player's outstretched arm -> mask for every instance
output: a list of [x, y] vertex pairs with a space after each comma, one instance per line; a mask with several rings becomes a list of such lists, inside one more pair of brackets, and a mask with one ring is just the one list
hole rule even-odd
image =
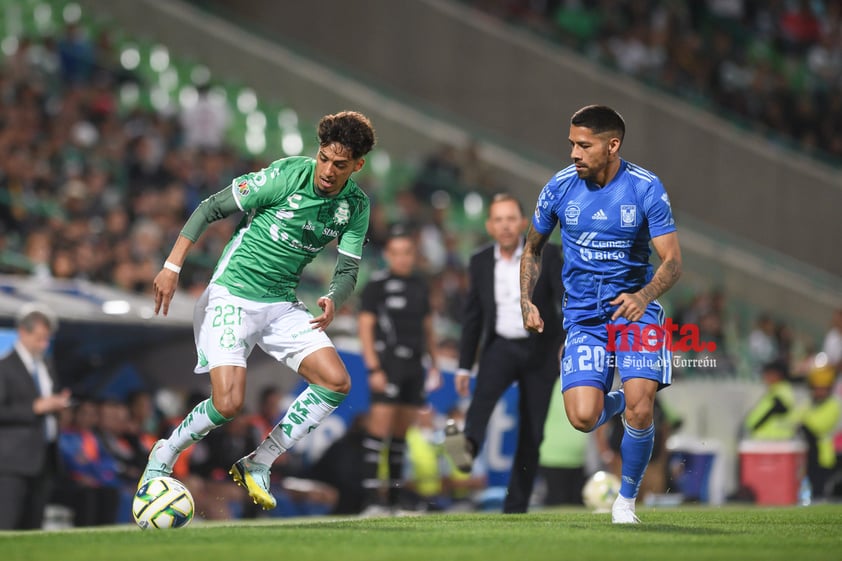
[[183, 228], [161, 271], [156, 276], [153, 282], [155, 305], [154, 313], [157, 315], [161, 310], [165, 317], [168, 313], [169, 306], [177, 287], [178, 277], [189, 250], [211, 223], [240, 211], [239, 207], [234, 198], [231, 188], [226, 187], [201, 202], [188, 219]]
[[661, 259], [661, 263], [655, 272], [651, 281], [636, 293], [623, 293], [609, 303], [618, 307], [612, 317], [612, 321], [620, 317], [624, 317], [630, 321], [636, 321], [640, 319], [650, 303], [670, 289], [677, 281], [681, 274], [682, 266], [682, 259], [678, 237], [676, 232], [671, 232], [652, 239], [653, 246]]
[[532, 302], [532, 295], [541, 271], [542, 258], [541, 254], [544, 246], [549, 236], [536, 231], [530, 223], [527, 230], [525, 243], [521, 258], [520, 267], [521, 306], [524, 328], [530, 331], [539, 333], [543, 331], [544, 323], [537, 308]]
[[161, 311], [165, 317], [168, 315], [169, 306], [177, 287], [180, 270], [190, 249], [194, 242], [180, 234], [162, 268], [153, 281], [153, 288], [155, 305], [154, 310], [155, 316]]

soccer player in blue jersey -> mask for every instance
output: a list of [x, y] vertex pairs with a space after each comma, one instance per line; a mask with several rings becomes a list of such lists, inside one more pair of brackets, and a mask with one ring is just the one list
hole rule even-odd
[[[670, 338], [663, 332], [664, 310], [656, 299], [674, 285], [681, 273], [681, 252], [669, 200], [660, 179], [648, 171], [619, 157], [625, 131], [624, 121], [618, 113], [607, 106], [589, 105], [572, 115], [569, 136], [573, 164], [557, 173], [541, 191], [521, 257], [521, 303], [524, 326], [531, 331], [543, 331], [543, 321], [531, 298], [541, 267], [541, 250], [558, 222], [561, 232], [564, 260], [562, 279], [565, 290], [563, 305], [564, 327], [567, 332], [561, 363], [561, 378], [566, 412], [572, 425], [580, 431], [591, 432], [615, 415], [625, 412], [622, 445], [622, 487], [612, 509], [613, 523], [640, 523], [635, 513], [635, 500], [654, 445], [653, 407], [656, 391], [671, 384]], [[649, 263], [651, 242], [662, 261], [655, 271]], [[622, 383], [621, 390], [611, 392], [616, 368]]]

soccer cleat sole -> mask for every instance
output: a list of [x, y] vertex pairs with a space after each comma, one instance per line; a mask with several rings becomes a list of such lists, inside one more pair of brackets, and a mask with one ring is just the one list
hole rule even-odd
[[[228, 472], [231, 476], [234, 482], [239, 486], [245, 489], [249, 496], [255, 504], [259, 506], [264, 510], [270, 510], [275, 508], [277, 504], [274, 498], [262, 491], [256, 483], [254, 485], [260, 491], [254, 492], [246, 481], [248, 474], [243, 470], [241, 471], [235, 463]], [[268, 495], [268, 497], [261, 495]]]

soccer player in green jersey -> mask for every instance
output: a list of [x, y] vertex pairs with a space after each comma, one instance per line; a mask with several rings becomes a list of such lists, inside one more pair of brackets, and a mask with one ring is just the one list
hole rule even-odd
[[[194, 329], [198, 358], [196, 373], [210, 373], [212, 396], [195, 407], [167, 439], [159, 440], [152, 449], [140, 485], [152, 478], [170, 475], [178, 455], [212, 430], [231, 420], [242, 409], [246, 384], [246, 360], [255, 345], [302, 376], [310, 384], [290, 406], [283, 418], [253, 453], [237, 461], [229, 471], [235, 481], [246, 488], [251, 498], [266, 510], [277, 506], [269, 488], [269, 470], [274, 460], [320, 424], [344, 400], [350, 388], [350, 376], [324, 329], [331, 324], [336, 309], [353, 292], [369, 221], [369, 199], [350, 177], [364, 166], [364, 158], [376, 141], [370, 121], [360, 113], [347, 111], [323, 117], [318, 126], [319, 149], [316, 158], [291, 157], [275, 161], [265, 169], [238, 177], [227, 187], [203, 201], [186, 222], [163, 267], [154, 280], [155, 313], [167, 314], [186, 254], [211, 222], [242, 211], [245, 215], [222, 253], [208, 287], [195, 306]], [[338, 238], [338, 259], [328, 292], [317, 300], [322, 313], [314, 318], [295, 295], [302, 271], [327, 244]]]

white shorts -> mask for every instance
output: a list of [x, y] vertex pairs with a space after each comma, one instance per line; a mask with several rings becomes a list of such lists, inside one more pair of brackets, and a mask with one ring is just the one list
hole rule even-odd
[[230, 365], [246, 367], [247, 359], [255, 345], [259, 345], [263, 351], [297, 372], [302, 360], [316, 350], [334, 345], [324, 332], [313, 328], [309, 322], [313, 317], [302, 302], [293, 303], [287, 302], [268, 303], [256, 302], [232, 295], [225, 287], [211, 283], [196, 303], [194, 314], [194, 331], [198, 360], [194, 372], [207, 373], [213, 368], [224, 365]]

